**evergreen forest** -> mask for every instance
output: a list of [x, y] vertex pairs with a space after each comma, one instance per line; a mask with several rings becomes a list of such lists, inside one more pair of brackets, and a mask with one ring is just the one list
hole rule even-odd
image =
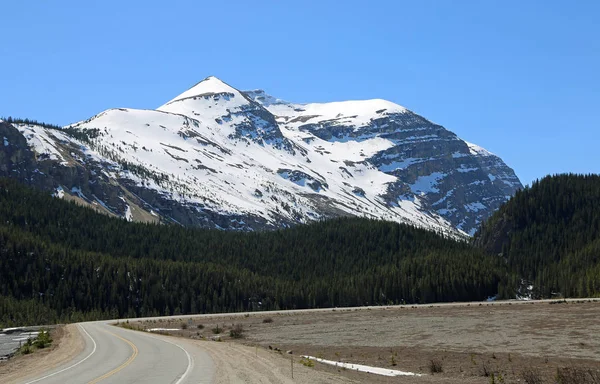
[[518, 192], [489, 219], [475, 236], [475, 244], [490, 254], [500, 255], [506, 261], [509, 273], [507, 283], [509, 287], [519, 287], [523, 281], [534, 286], [534, 298], [571, 297], [581, 297], [598, 296], [600, 292], [600, 175], [587, 175], [563, 174], [547, 177]]
[[69, 322], [98, 319], [222, 312], [483, 300], [489, 297], [514, 298], [524, 281], [532, 282], [539, 297], [568, 296], [594, 296], [600, 294], [600, 176], [561, 175], [546, 178], [521, 191], [490, 218], [471, 242], [451, 240], [432, 232], [402, 224], [358, 218], [341, 218], [270, 232], [244, 233], [129, 222], [99, 214], [90, 209], [52, 197], [48, 193], [26, 187], [10, 179], [0, 179], [0, 326]]

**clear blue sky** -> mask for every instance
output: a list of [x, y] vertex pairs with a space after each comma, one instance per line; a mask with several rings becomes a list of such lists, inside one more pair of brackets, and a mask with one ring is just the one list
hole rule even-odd
[[0, 115], [28, 117], [62, 125], [84, 119], [111, 107], [154, 108], [211, 74], [240, 89], [262, 88], [274, 96], [296, 102], [319, 102], [352, 99], [385, 98], [404, 106], [501, 156], [526, 184], [551, 172], [600, 172], [600, 0], [561, 1], [425, 0], [401, 1], [252, 1], [54, 0], [3, 1], [0, 7]]

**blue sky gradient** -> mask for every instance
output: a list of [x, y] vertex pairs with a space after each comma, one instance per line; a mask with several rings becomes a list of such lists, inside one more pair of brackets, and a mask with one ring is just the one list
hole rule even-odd
[[0, 26], [0, 115], [27, 117], [61, 125], [87, 118], [112, 107], [155, 108], [211, 74], [239, 89], [262, 88], [274, 96], [296, 102], [321, 102], [354, 99], [385, 98], [406, 107], [501, 156], [526, 184], [549, 173], [569, 172], [596, 173], [600, 172], [600, 107], [600, 2], [588, 0], [574, 2], [549, 0], [505, 1], [418, 0], [412, 1], [227, 1], [124, 1], [25, 0], [3, 2], [0, 11], [4, 17]]

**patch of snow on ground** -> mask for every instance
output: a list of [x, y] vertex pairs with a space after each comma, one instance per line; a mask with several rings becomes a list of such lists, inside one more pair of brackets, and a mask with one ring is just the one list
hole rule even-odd
[[150, 328], [145, 330], [148, 332], [152, 332], [171, 331], [178, 331], [181, 329], [177, 328]]
[[461, 173], [466, 173], [476, 171], [480, 169], [478, 168], [469, 168], [463, 165], [461, 165], [461, 167], [456, 170]]
[[55, 192], [52, 196], [56, 197], [60, 199], [62, 199], [63, 198], [65, 193], [64, 190], [60, 185], [59, 187], [57, 187]]
[[481, 210], [483, 210], [487, 208], [486, 206], [479, 202], [475, 202], [475, 203], [466, 204], [465, 207], [467, 210], [468, 211], [473, 212], [477, 212]]
[[463, 140], [468, 146], [469, 148], [470, 153], [474, 155], [485, 156], [493, 156], [494, 154], [481, 147], [477, 145]]
[[412, 185], [410, 185], [411, 191], [414, 193], [422, 194], [423, 195], [430, 192], [439, 192], [439, 189], [435, 187], [439, 180], [443, 179], [447, 174], [440, 172], [435, 172], [431, 174], [426, 176], [422, 176], [418, 177]]
[[419, 377], [423, 375], [415, 373], [389, 369], [385, 368], [375, 367], [357, 364], [345, 363], [328, 360], [311, 356], [301, 356], [307, 359], [316, 361], [325, 364], [346, 369], [362, 372], [375, 374], [379, 375], [392, 377], [399, 376], [415, 376]]
[[3, 139], [5, 148], [7, 146], [9, 146], [9, 142], [7, 138], [5, 137]]
[[85, 195], [82, 192], [81, 188], [77, 187], [72, 187], [71, 189], [71, 193], [76, 194], [81, 198], [84, 199], [86, 199]]
[[365, 126], [371, 123], [373, 117], [396, 113], [405, 113], [409, 111], [406, 108], [386, 100], [378, 99], [373, 99], [369, 100], [354, 100], [338, 102], [322, 103], [297, 104], [291, 103], [279, 104], [281, 103], [265, 105], [268, 110], [276, 116], [285, 117], [285, 123], [296, 128], [301, 125], [321, 122], [322, 121], [330, 121], [336, 123], [342, 123], [347, 126], [353, 126], [357, 128]]
[[[15, 125], [28, 142], [29, 147], [33, 149], [38, 155], [47, 155], [49, 159], [63, 161], [65, 160], [60, 152], [55, 146], [56, 142], [54, 132], [50, 133], [49, 129], [40, 126], [19, 124]], [[59, 131], [56, 136], [60, 136]]]
[[421, 161], [421, 159], [410, 158], [400, 161], [393, 161], [387, 164], [382, 164], [378, 169], [383, 172], [391, 172], [398, 169], [404, 169], [413, 164]]
[[133, 216], [131, 208], [128, 204], [125, 212], [125, 216], [126, 220], [130, 222], [133, 221]]
[[[533, 299], [533, 290], [534, 286], [531, 284], [526, 285], [528, 286], [523, 287], [519, 288], [518, 292], [516, 295], [516, 299], [519, 300], [524, 301], [528, 301]], [[526, 284], [525, 280], [521, 280], [521, 285]], [[522, 289], [522, 288], [524, 288], [524, 293]]]
[[132, 211], [130, 206], [125, 198], [121, 196], [120, 198], [126, 205], [126, 210], [124, 216], [124, 217], [127, 221], [132, 222], [133, 220], [133, 216]]

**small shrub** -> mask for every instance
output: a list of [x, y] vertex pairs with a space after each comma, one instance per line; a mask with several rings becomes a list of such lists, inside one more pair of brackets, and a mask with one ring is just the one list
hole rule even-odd
[[476, 354], [472, 353], [470, 355], [471, 362], [473, 365], [477, 365], [477, 363], [475, 359], [475, 355]]
[[600, 384], [600, 371], [595, 371], [590, 369], [582, 368], [568, 367], [563, 368], [557, 368], [556, 381], [559, 384]]
[[222, 331], [222, 329], [220, 329], [218, 323], [215, 328], [212, 328], [212, 332], [215, 334], [220, 334]]
[[28, 354], [32, 353], [32, 351], [30, 346], [26, 344], [27, 345], [22, 346], [20, 350], [20, 353], [24, 355], [28, 355]]
[[204, 329], [204, 325], [202, 324], [198, 324], [197, 327], [199, 329]]
[[526, 384], [542, 384], [545, 382], [544, 381], [539, 370], [535, 368], [527, 368], [521, 373], [521, 377]]
[[230, 331], [230, 337], [237, 339], [243, 338], [244, 334], [244, 330], [242, 325], [240, 324], [236, 324]]
[[273, 321], [274, 320], [270, 317], [266, 317], [268, 318], [265, 318], [261, 321], [264, 323], [272, 323]]
[[429, 363], [429, 369], [432, 374], [436, 373], [440, 373], [443, 372], [443, 368], [442, 363], [440, 360], [436, 359], [431, 359]]
[[185, 323], [182, 323], [180, 327], [182, 330], [186, 330], [188, 327], [189, 326]]
[[311, 359], [305, 358], [303, 357], [300, 361], [301, 364], [307, 367], [314, 367], [314, 363]]
[[41, 349], [45, 348], [45, 347], [49, 346], [52, 341], [52, 339], [48, 331], [42, 330], [38, 335], [33, 344], [36, 348]]
[[480, 375], [486, 377], [490, 377], [491, 373], [492, 375], [493, 373], [490, 369], [485, 362], [483, 362], [480, 371]]

